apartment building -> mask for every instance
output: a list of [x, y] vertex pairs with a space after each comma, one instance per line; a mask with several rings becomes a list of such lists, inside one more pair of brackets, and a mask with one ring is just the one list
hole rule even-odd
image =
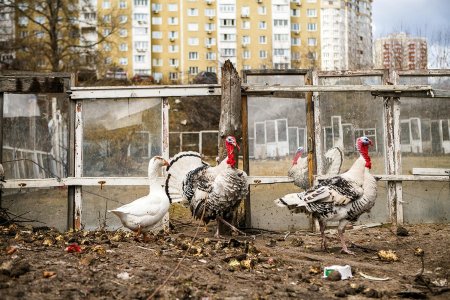
[[[152, 76], [156, 82], [167, 84], [184, 84], [192, 82], [196, 75], [201, 71], [215, 72], [220, 79], [220, 69], [224, 62], [229, 59], [239, 72], [245, 69], [283, 69], [298, 68], [347, 69], [371, 66], [372, 61], [371, 40], [371, 0], [250, 0], [244, 1], [230, 0], [79, 0], [79, 15], [78, 19], [81, 35], [80, 43], [99, 42], [99, 36], [109, 36], [105, 42], [99, 43], [95, 48], [95, 59], [101, 59], [101, 65], [93, 60], [88, 65], [97, 70], [100, 76], [119, 78], [148, 77]], [[88, 61], [93, 58], [88, 53], [83, 53]], [[112, 31], [108, 24], [118, 28]]]
[[10, 44], [15, 35], [14, 16], [14, 12], [12, 8], [6, 7], [2, 7], [3, 1], [5, 0], [0, 0], [0, 70], [12, 64], [13, 60], [15, 56], [14, 52], [9, 47]]
[[427, 59], [428, 55], [427, 50], [427, 42], [425, 37], [411, 37], [404, 33], [399, 33], [397, 34], [392, 34], [386, 37], [379, 38], [375, 40], [374, 54], [375, 64], [375, 68], [390, 68], [400, 70], [423, 70], [427, 69]]
[[322, 70], [341, 70], [364, 69], [372, 68], [372, 0], [322, 0], [321, 9], [321, 37], [322, 45], [321, 50], [322, 54], [321, 59], [321, 66]]

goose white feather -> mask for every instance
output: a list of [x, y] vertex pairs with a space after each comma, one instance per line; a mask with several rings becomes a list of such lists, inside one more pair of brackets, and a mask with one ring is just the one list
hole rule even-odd
[[149, 186], [150, 188], [149, 194], [133, 201], [118, 208], [108, 211], [117, 215], [124, 226], [138, 234], [147, 232], [161, 220], [169, 209], [170, 203], [162, 186], [156, 180], [158, 176], [160, 169], [168, 164], [166, 160], [159, 156], [155, 156], [150, 161], [148, 167]]

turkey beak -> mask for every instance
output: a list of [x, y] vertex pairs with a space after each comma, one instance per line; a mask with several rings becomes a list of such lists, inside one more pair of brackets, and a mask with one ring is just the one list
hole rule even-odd
[[239, 152], [240, 150], [240, 148], [238, 144], [236, 142], [234, 145], [238, 150]]
[[372, 140], [369, 140], [369, 145], [372, 146], [373, 146], [373, 144]]

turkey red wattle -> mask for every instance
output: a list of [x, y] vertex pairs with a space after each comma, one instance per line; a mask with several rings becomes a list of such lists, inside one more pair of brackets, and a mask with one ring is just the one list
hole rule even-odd
[[366, 139], [369, 141], [367, 142], [363, 141], [360, 137], [357, 144], [358, 148], [358, 149], [361, 155], [365, 160], [366, 162], [365, 167], [369, 169], [371, 169], [371, 159], [368, 152], [369, 146], [370, 145], [372, 145], [372, 141], [370, 139]]
[[292, 164], [295, 165], [297, 164], [298, 159], [302, 156], [303, 152], [304, 151], [297, 151], [296, 155], [294, 157]]
[[[235, 146], [233, 144], [226, 142], [227, 156], [227, 164], [234, 168], [236, 164], [236, 161], [234, 155], [234, 150]], [[237, 144], [236, 146], [238, 147]]]

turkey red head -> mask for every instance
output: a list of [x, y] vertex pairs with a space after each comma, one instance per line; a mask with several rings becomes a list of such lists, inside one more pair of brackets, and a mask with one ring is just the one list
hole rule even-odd
[[369, 146], [373, 145], [372, 141], [367, 137], [366, 136], [362, 136], [357, 139], [357, 141], [356, 145], [358, 150], [365, 160], [366, 162], [365, 168], [371, 169], [371, 161], [368, 151]]
[[304, 149], [303, 147], [298, 147], [297, 149], [293, 160], [292, 165], [296, 165], [299, 158], [303, 155]]
[[238, 148], [238, 152], [240, 150], [239, 145], [238, 145], [235, 137], [233, 136], [228, 136], [225, 138], [225, 142], [227, 151], [227, 164], [231, 166], [231, 167], [235, 167], [236, 162], [234, 156], [234, 149], [237, 148]]

